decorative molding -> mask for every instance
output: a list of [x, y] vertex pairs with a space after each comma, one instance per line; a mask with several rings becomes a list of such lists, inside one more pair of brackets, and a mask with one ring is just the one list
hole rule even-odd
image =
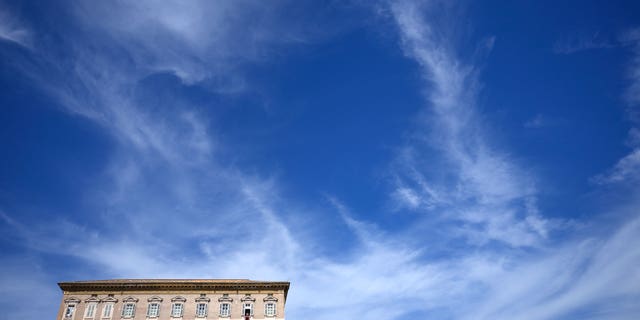
[[262, 300], [265, 302], [276, 302], [279, 300], [272, 295], [269, 295]]
[[118, 299], [111, 296], [109, 296], [100, 300], [102, 301], [100, 302], [110, 302], [117, 303], [118, 301]]
[[161, 297], [157, 296], [153, 296], [149, 298], [146, 300], [149, 302], [161, 302], [164, 300]]
[[217, 300], [220, 302], [226, 302], [230, 303], [233, 302], [233, 298], [232, 298], [228, 296], [224, 296], [224, 295]]
[[62, 282], [58, 283], [59, 287], [66, 293], [77, 292], [106, 292], [141, 291], [214, 291], [218, 290], [223, 291], [267, 290], [277, 291], [280, 290], [284, 291], [285, 297], [287, 296], [290, 284], [289, 282], [254, 281], [248, 280], [191, 280], [177, 279], [171, 280], [149, 279], [123, 279], [121, 280], [106, 280], [88, 281]]
[[64, 302], [68, 304], [71, 303], [80, 303], [81, 301], [81, 300], [75, 297], [70, 297], [64, 300]]
[[99, 297], [94, 296], [91, 296], [91, 297], [84, 300], [85, 303], [92, 303], [90, 302], [98, 303], [102, 301], [98, 298]]
[[123, 303], [128, 303], [132, 302], [136, 303], [140, 300], [139, 299], [131, 296], [126, 297], [128, 298], [123, 299]]
[[254, 302], [255, 302], [256, 299], [252, 297], [251, 296], [250, 294], [246, 294], [242, 299], [239, 300], [243, 302], [249, 301]]
[[181, 296], [177, 296], [173, 298], [172, 297], [171, 302], [183, 302], [183, 303], [187, 301], [187, 299]]
[[195, 302], [208, 302], [206, 303], [210, 302], [211, 299], [205, 296], [201, 296], [197, 298], [196, 297]]

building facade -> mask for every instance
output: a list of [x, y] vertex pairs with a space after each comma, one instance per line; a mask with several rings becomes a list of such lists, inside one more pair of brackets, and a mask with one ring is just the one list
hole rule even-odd
[[63, 292], [62, 300], [56, 320], [226, 320], [249, 320], [258, 319], [285, 320], [285, 304], [290, 282], [285, 282], [221, 279], [175, 280], [161, 280], [123, 279], [121, 280], [109, 280], [62, 282], [58, 284]]

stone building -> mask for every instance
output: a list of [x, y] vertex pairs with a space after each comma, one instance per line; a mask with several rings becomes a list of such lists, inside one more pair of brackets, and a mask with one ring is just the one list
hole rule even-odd
[[62, 282], [58, 284], [63, 292], [63, 297], [56, 320], [221, 320], [260, 319], [285, 320], [285, 304], [290, 282], [284, 282], [241, 280], [226, 279], [170, 280], [155, 279], [151, 280], [133, 279], [124, 279], [120, 280], [109, 280]]

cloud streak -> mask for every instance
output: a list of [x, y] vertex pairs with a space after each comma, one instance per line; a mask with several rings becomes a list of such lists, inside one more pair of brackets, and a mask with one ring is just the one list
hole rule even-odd
[[631, 152], [622, 158], [611, 168], [606, 172], [593, 177], [592, 181], [598, 184], [611, 184], [630, 183], [635, 185], [640, 178], [640, 140], [638, 134], [638, 124], [640, 124], [640, 29], [632, 29], [621, 35], [621, 40], [626, 46], [632, 48], [633, 56], [628, 68], [629, 85], [625, 91], [624, 96], [628, 106], [627, 111], [631, 120], [635, 126], [629, 130], [629, 143], [632, 148]]
[[443, 12], [447, 5], [437, 2], [424, 2], [398, 1], [391, 4], [391, 12], [400, 32], [402, 47], [407, 55], [418, 63], [427, 86], [425, 93], [429, 107], [422, 114], [414, 139], [405, 148], [397, 160], [396, 189], [393, 193], [395, 199], [406, 206], [415, 209], [424, 204], [423, 209], [432, 212], [441, 212], [448, 219], [455, 219], [464, 224], [460, 231], [481, 244], [494, 239], [512, 246], [535, 246], [545, 239], [551, 224], [538, 215], [535, 206], [536, 189], [534, 179], [515, 164], [509, 157], [498, 151], [485, 138], [486, 134], [476, 110], [477, 72], [473, 66], [467, 65], [457, 58], [451, 42], [446, 40], [448, 36], [446, 22], [440, 26], [426, 21], [439, 21], [436, 12]]
[[19, 45], [25, 47], [29, 48], [31, 41], [31, 32], [19, 19], [4, 8], [0, 6], [0, 39], [14, 43]]
[[565, 37], [555, 42], [553, 49], [553, 53], [567, 55], [588, 50], [610, 48], [617, 46], [618, 44], [603, 37], [601, 33], [595, 32], [594, 34], [588, 35], [584, 33]]
[[[304, 32], [293, 32], [293, 26], [278, 22], [284, 16], [281, 6], [254, 2], [137, 2], [131, 3], [77, 3], [69, 10], [86, 32], [66, 40], [72, 59], [65, 60], [53, 53], [33, 50], [42, 64], [56, 74], [50, 77], [40, 76], [35, 69], [24, 69], [71, 115], [93, 124], [115, 141], [103, 173], [95, 176], [93, 189], [80, 191], [77, 197], [91, 200], [94, 211], [71, 216], [54, 212], [43, 212], [52, 218], [43, 223], [13, 212], [0, 212], [2, 235], [13, 242], [21, 243], [26, 252], [2, 265], [0, 284], [4, 288], [29, 277], [20, 265], [39, 276], [25, 288], [51, 293], [48, 274], [28, 259], [40, 255], [55, 256], [78, 264], [86, 271], [68, 277], [246, 278], [291, 280], [293, 286], [286, 305], [289, 319], [361, 318], [368, 319], [401, 319], [418, 314], [440, 319], [512, 319], [530, 315], [530, 319], [552, 319], [578, 313], [584, 318], [609, 310], [608, 298], [624, 302], [616, 317], [638, 314], [636, 305], [624, 303], [638, 296], [637, 271], [640, 253], [624, 245], [640, 241], [638, 219], [596, 237], [575, 236], [567, 242], [550, 244], [557, 222], [543, 217], [538, 208], [535, 179], [512, 158], [493, 144], [477, 107], [478, 68], [458, 57], [446, 23], [436, 16], [450, 14], [448, 5], [436, 2], [386, 1], [384, 10], [391, 17], [406, 56], [416, 62], [423, 79], [426, 104], [406, 144], [400, 147], [389, 172], [394, 214], [406, 214], [412, 226], [396, 230], [359, 217], [333, 195], [315, 203], [299, 203], [295, 193], [282, 191], [278, 175], [249, 173], [223, 157], [224, 142], [202, 108], [172, 92], [156, 100], [147, 99], [145, 81], [154, 76], [172, 74], [182, 88], [201, 87], [215, 94], [237, 94], [248, 89], [239, 65], [265, 60], [274, 48], [306, 41]], [[338, 247], [328, 247], [313, 231], [325, 234], [342, 227], [349, 235]], [[1, 306], [12, 308], [14, 317], [26, 318], [16, 307], [28, 296], [23, 291]], [[317, 222], [333, 216], [339, 222], [323, 229]]]

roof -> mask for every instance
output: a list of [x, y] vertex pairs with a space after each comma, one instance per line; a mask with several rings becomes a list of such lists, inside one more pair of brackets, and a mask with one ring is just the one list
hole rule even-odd
[[141, 291], [164, 290], [183, 290], [187, 291], [208, 290], [284, 290], [285, 299], [291, 282], [279, 281], [261, 281], [245, 279], [110, 279], [108, 280], [90, 280], [63, 282], [58, 283], [59, 287], [64, 291], [76, 292], [97, 291]]

